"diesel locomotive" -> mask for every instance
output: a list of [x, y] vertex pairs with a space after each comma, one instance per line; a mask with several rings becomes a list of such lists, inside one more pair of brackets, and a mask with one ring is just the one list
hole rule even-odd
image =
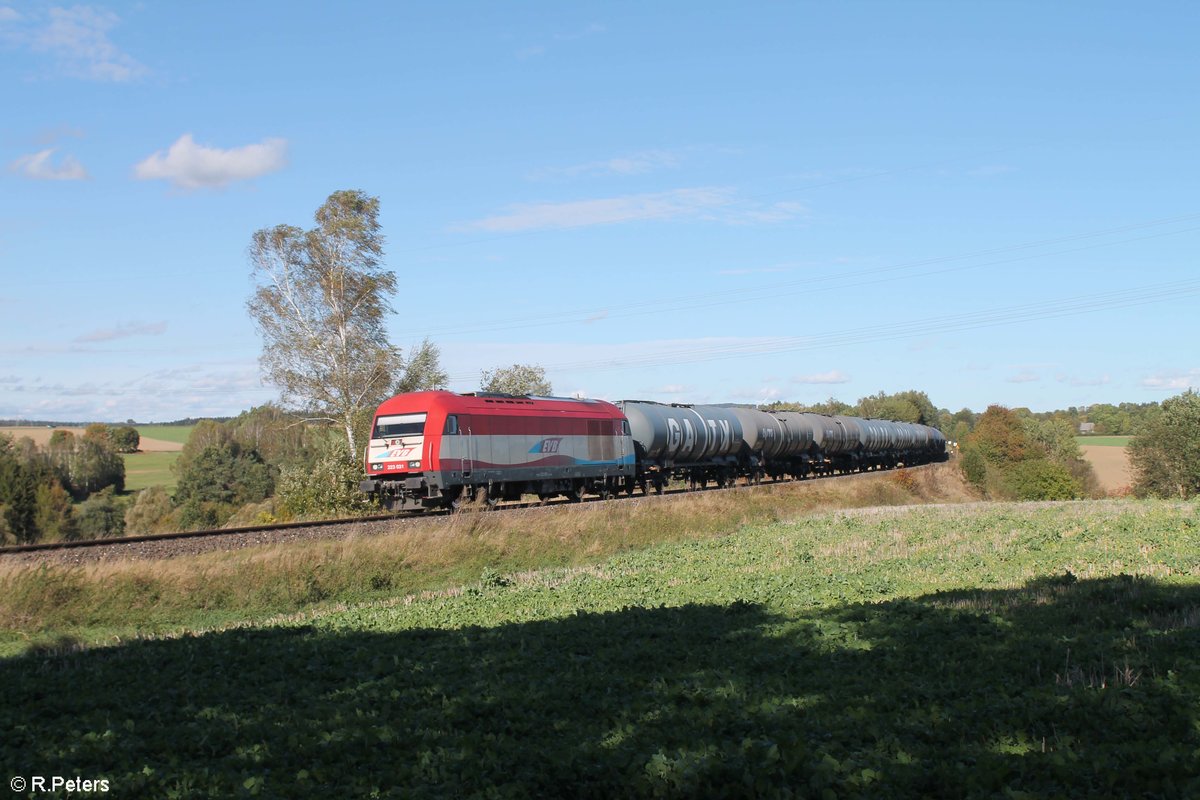
[[490, 505], [532, 494], [543, 500], [562, 495], [577, 501], [589, 494], [607, 498], [622, 492], [662, 492], [672, 479], [693, 487], [789, 478], [835, 474], [922, 464], [946, 459], [946, 440], [938, 429], [914, 423], [792, 412], [767, 412], [751, 408], [630, 401], [611, 403], [602, 400], [430, 391], [398, 395], [387, 400], [376, 410], [365, 459], [366, 475], [359, 488], [393, 511], [451, 507], [480, 498]]

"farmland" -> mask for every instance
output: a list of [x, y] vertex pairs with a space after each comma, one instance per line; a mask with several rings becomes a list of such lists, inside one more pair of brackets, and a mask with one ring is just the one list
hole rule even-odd
[[[170, 467], [176, 461], [194, 426], [188, 425], [134, 425], [141, 438], [138, 452], [122, 454], [126, 469], [126, 491], [136, 491], [153, 486], [162, 486], [169, 490], [173, 490], [177, 479]], [[80, 437], [84, 434], [84, 427], [65, 427], [25, 426], [21, 427], [0, 427], [0, 434], [11, 436], [15, 440], [28, 436], [39, 447], [46, 447], [52, 434], [59, 429]]]
[[[797, 513], [587, 558], [598, 542], [565, 524], [572, 518], [547, 516], [536, 540], [572, 545], [583, 557], [550, 568], [518, 568], [520, 544], [482, 514], [439, 546], [492, 554], [471, 580], [381, 591], [358, 602], [319, 602], [269, 620], [196, 629], [96, 648], [46, 645], [0, 664], [8, 701], [3, 712], [5, 766], [34, 765], [45, 774], [84, 774], [109, 779], [119, 795], [190, 796], [289, 795], [459, 796], [810, 796], [849, 797], [1193, 796], [1200, 787], [1200, 514], [1193, 503], [1099, 501], [1049, 504], [982, 504]], [[319, 599], [323, 576], [355, 552], [347, 542], [294, 589]], [[406, 581], [404, 563], [375, 583]], [[86, 686], [86, 691], [53, 691], [56, 684]]]
[[1132, 436], [1076, 436], [1076, 441], [1081, 447], [1085, 446], [1104, 447], [1115, 447], [1122, 448], [1126, 447], [1133, 438]]
[[1102, 489], [1111, 494], [1117, 494], [1127, 491], [1133, 482], [1132, 470], [1126, 447], [1133, 437], [1129, 436], [1080, 436], [1075, 438], [1083, 456], [1092, 466]]

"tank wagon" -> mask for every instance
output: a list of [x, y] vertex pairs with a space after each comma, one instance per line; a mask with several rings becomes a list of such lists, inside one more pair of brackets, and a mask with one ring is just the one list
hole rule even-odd
[[681, 480], [694, 487], [713, 482], [722, 487], [740, 478], [750, 482], [891, 468], [946, 459], [945, 438], [937, 429], [914, 423], [708, 405], [669, 404], [627, 400], [615, 404], [594, 400], [433, 391], [399, 395], [384, 402], [376, 412], [366, 456], [366, 477], [359, 488], [393, 511], [456, 506], [463, 501], [481, 498], [490, 504], [531, 494], [543, 499], [563, 495], [575, 501], [590, 493], [606, 498], [622, 491], [662, 492], [671, 480]]

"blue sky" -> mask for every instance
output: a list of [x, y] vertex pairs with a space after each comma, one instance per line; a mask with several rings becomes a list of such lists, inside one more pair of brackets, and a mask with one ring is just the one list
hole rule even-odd
[[72, 5], [0, 2], [0, 345], [0, 418], [155, 421], [235, 413], [278, 396], [259, 379], [260, 340], [244, 310], [252, 288], [247, 248], [254, 230], [282, 223], [311, 227], [313, 211], [336, 189], [359, 189], [380, 198], [388, 265], [400, 277], [392, 340], [403, 348], [431, 336], [458, 391], [476, 389], [480, 370], [520, 361], [545, 365], [557, 393], [684, 402], [854, 399], [877, 391], [924, 390], [939, 407], [1027, 406], [1039, 410], [1101, 402], [1159, 400], [1199, 384], [1200, 63], [1198, 3], [447, 3], [151, 2]]

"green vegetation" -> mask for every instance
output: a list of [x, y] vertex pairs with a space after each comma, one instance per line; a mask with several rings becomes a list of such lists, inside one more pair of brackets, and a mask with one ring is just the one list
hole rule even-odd
[[165, 425], [152, 424], [135, 426], [141, 437], [182, 444], [186, 444], [196, 425]]
[[125, 466], [125, 489], [131, 493], [157, 485], [172, 491], [176, 487], [177, 476], [172, 468], [180, 456], [180, 452], [143, 452], [123, 455]]
[[1074, 438], [1078, 445], [1125, 447], [1135, 438], [1131, 436], [1078, 436]]
[[1144, 424], [1141, 433], [1128, 449], [1135, 474], [1134, 492], [1141, 496], [1178, 497], [1184, 499], [1200, 495], [1200, 394], [1193, 389], [1164, 401], [1159, 411]]
[[[1113, 502], [854, 512], [751, 525], [730, 535], [692, 539], [621, 553], [587, 565], [528, 572], [511, 569], [522, 540], [489, 527], [500, 515], [471, 515], [483, 528], [461, 527], [439, 541], [492, 555], [492, 563], [459, 589], [412, 594], [395, 586], [370, 603], [319, 608], [262, 625], [77, 651], [64, 642], [0, 664], [4, 764], [35, 764], [46, 774], [103, 775], [122, 796], [329, 796], [428, 797], [1075, 797], [1190, 797], [1200, 789], [1200, 515], [1194, 503]], [[561, 519], [531, 516], [539, 544], [577, 536]], [[295, 589], [317, 596], [330, 561]], [[65, 598], [77, 585], [48, 569]], [[48, 691], [50, 685], [87, 685], [87, 692]], [[402, 567], [376, 577], [408, 580]]]
[[1029, 500], [1065, 500], [1100, 495], [1099, 485], [1089, 464], [1084, 460], [1069, 423], [1060, 419], [1042, 419], [1020, 415], [1002, 406], [992, 406], [980, 417], [962, 445], [962, 469], [967, 480], [991, 498]]
[[550, 396], [553, 390], [551, 382], [546, 377], [544, 368], [538, 365], [520, 364], [515, 363], [510, 366], [481, 371], [480, 382], [481, 391], [517, 395]]
[[[118, 516], [111, 526], [106, 523], [115, 518], [107, 511], [97, 515], [97, 509], [119, 502], [110, 498], [124, 489], [125, 464], [113, 445], [113, 428], [94, 424], [80, 438], [66, 431], [55, 431], [45, 449], [37, 447], [29, 437], [23, 437], [14, 443], [8, 435], [0, 435], [0, 543], [27, 543], [42, 540], [68, 540], [81, 537], [119, 535], [123, 529]], [[110, 499], [87, 506], [88, 499], [102, 492]], [[72, 499], [81, 505], [72, 507]]]
[[[664, 498], [651, 503], [623, 502], [601, 507], [564, 506], [525, 513], [471, 513], [405, 522], [395, 534], [348, 541], [321, 540], [271, 548], [255, 548], [182, 559], [103, 564], [85, 568], [18, 566], [0, 570], [0, 649], [64, 634], [85, 642], [103, 642], [109, 637], [201, 627], [234, 619], [253, 619], [300, 610], [321, 602], [350, 602], [440, 588], [474, 580], [485, 569], [519, 570], [591, 564], [614, 553], [659, 543], [720, 535], [748, 523], [770, 521], [819, 509], [967, 499], [952, 465], [938, 465], [934, 469], [761, 487], [747, 492]], [[155, 532], [175, 507], [160, 488], [141, 492], [125, 519], [131, 532]]]

